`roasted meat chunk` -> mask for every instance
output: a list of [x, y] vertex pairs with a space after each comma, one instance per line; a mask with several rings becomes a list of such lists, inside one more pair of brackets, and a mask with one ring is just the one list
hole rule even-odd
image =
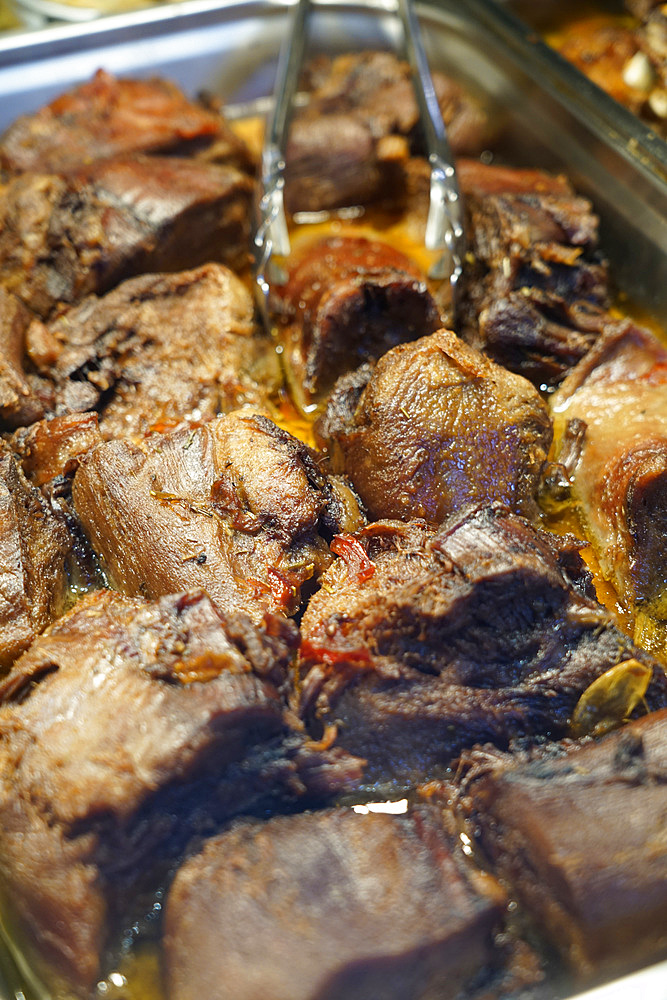
[[[296, 114], [291, 126], [286, 153], [286, 204], [290, 212], [317, 211], [368, 202], [386, 195], [394, 195], [396, 186], [401, 180], [401, 166], [419, 139], [419, 116], [408, 64], [400, 61], [390, 52], [362, 52], [331, 59], [324, 57], [314, 62], [307, 73], [307, 84], [312, 93], [308, 106]], [[473, 155], [481, 151], [489, 134], [488, 118], [481, 105], [452, 80], [439, 73], [434, 73], [434, 85], [452, 148], [456, 153]]]
[[619, 973], [667, 957], [667, 851], [665, 847], [665, 817], [667, 813], [667, 713], [663, 710], [632, 722], [598, 741], [518, 755], [472, 751], [463, 755], [459, 771], [463, 782], [457, 793], [458, 803], [481, 847], [568, 964], [582, 976]]
[[59, 415], [98, 409], [103, 437], [143, 436], [154, 428], [165, 429], [187, 421], [204, 421], [246, 403], [264, 405], [278, 380], [275, 355], [270, 344], [253, 326], [253, 299], [240, 279], [222, 265], [209, 264], [193, 270], [171, 275], [146, 275], [128, 280], [104, 297], [91, 297], [47, 325], [35, 320], [27, 332], [27, 350], [30, 361], [54, 387], [53, 411]]
[[500, 367], [459, 339], [454, 333], [443, 329], [413, 342], [396, 347], [381, 358], [374, 369], [366, 368], [353, 377], [343, 379], [334, 389], [324, 413], [315, 426], [317, 441], [328, 449], [334, 471], [348, 474], [372, 518], [423, 518], [435, 525], [468, 503], [502, 501], [516, 511], [530, 516], [536, 512], [535, 493], [551, 441], [551, 425], [546, 406], [529, 381]]
[[167, 988], [170, 1000], [193, 1000], [197, 998], [249, 1000], [264, 996], [277, 1000], [366, 1000], [372, 996], [396, 1000], [452, 999], [493, 960], [493, 935], [500, 922], [503, 898], [499, 887], [478, 881], [463, 865], [437, 824], [437, 817], [423, 807], [407, 817], [356, 814], [350, 809], [325, 810], [315, 814], [273, 818], [265, 823], [241, 822], [210, 842], [178, 871], [167, 902], [165, 949]]
[[17, 430], [9, 440], [15, 453], [20, 460], [26, 477], [35, 485], [41, 488], [59, 478], [73, 475], [78, 467], [80, 458], [102, 442], [98, 427], [98, 415], [94, 412], [66, 415], [48, 420], [40, 420], [28, 427]]
[[627, 608], [644, 607], [660, 618], [667, 618], [667, 349], [652, 334], [628, 321], [616, 321], [562, 384], [550, 401], [560, 448], [578, 426], [581, 445], [567, 460], [568, 472], [572, 478], [572, 495], [605, 577], [612, 582]]
[[435, 534], [422, 523], [376, 522], [338, 546], [341, 557], [323, 577], [321, 588], [311, 599], [301, 621], [300, 708], [315, 733], [321, 726], [337, 726], [339, 745], [368, 760], [366, 779], [415, 783], [440, 766], [447, 765], [462, 747], [489, 740], [501, 746], [520, 734], [563, 735], [580, 696], [601, 673], [633, 657], [653, 670], [646, 700], [654, 709], [667, 704], [667, 679], [662, 668], [615, 627], [612, 616], [591, 597], [590, 583], [573, 538], [562, 538], [537, 529], [500, 506], [466, 512], [444, 524]]
[[569, 30], [565, 29], [557, 45], [558, 51], [590, 79], [613, 98], [626, 106], [636, 114], [641, 112], [647, 96], [647, 88], [631, 86], [625, 80], [627, 65], [639, 51], [638, 36], [629, 23], [611, 23], [611, 18], [604, 14], [577, 18]]
[[88, 294], [106, 292], [126, 278], [149, 272], [174, 271], [216, 260], [236, 268], [248, 263], [249, 213], [252, 181], [236, 168], [181, 158], [151, 157], [128, 157], [94, 161], [68, 174], [27, 173], [12, 179], [0, 196], [0, 279], [39, 316], [48, 317], [55, 309], [81, 301]]
[[433, 332], [441, 325], [439, 311], [423, 275], [409, 258], [386, 244], [357, 237], [333, 237], [305, 245], [292, 261], [287, 283], [279, 298], [280, 334], [293, 393], [304, 405], [331, 388], [337, 377], [367, 361], [377, 358], [396, 345]]
[[311, 775], [321, 790], [337, 791], [358, 774], [358, 763], [331, 756], [333, 766], [319, 770], [318, 753], [309, 754], [301, 738], [288, 732], [279, 691], [295, 646], [296, 630], [288, 621], [269, 615], [258, 628], [242, 615], [223, 616], [201, 591], [168, 597], [153, 604], [100, 590], [86, 598], [31, 646], [0, 685], [0, 878], [4, 897], [12, 900], [17, 929], [39, 959], [65, 978], [70, 987], [88, 997], [100, 973], [101, 955], [115, 921], [125, 916], [121, 902], [127, 886], [146, 888], [183, 849], [191, 835], [216, 832], [219, 823], [238, 813], [308, 794]]
[[0, 139], [0, 168], [8, 174], [36, 171], [60, 172], [78, 168], [83, 163], [130, 153], [155, 153], [190, 154], [215, 146], [229, 162], [249, 163], [249, 153], [220, 116], [189, 100], [174, 83], [163, 79], [120, 79], [101, 69], [92, 78], [59, 97], [33, 114], [19, 117]]
[[50, 383], [36, 375], [25, 362], [25, 335], [33, 316], [22, 302], [0, 284], [0, 428], [7, 429], [29, 424], [43, 416], [47, 409], [53, 405], [53, 392]]
[[362, 521], [350, 491], [322, 474], [310, 449], [264, 416], [240, 410], [193, 429], [186, 428], [166, 436], [156, 435], [141, 446], [117, 439], [95, 448], [82, 461], [73, 481], [73, 500], [78, 517], [115, 586], [126, 593], [154, 597], [192, 587], [204, 588], [217, 606], [225, 610], [242, 609], [260, 620], [265, 609], [291, 614], [300, 607], [301, 589], [322, 572], [332, 560], [326, 539]]
[[596, 257], [598, 221], [588, 200], [576, 195], [567, 179], [533, 170], [518, 170], [465, 161], [460, 163], [459, 178], [466, 208], [470, 258], [464, 276], [459, 318], [464, 337], [500, 363], [540, 385], [554, 385], [580, 360], [595, 340], [608, 317], [606, 311], [609, 298], [606, 266]]
[[16, 458], [4, 450], [0, 455], [0, 668], [6, 668], [63, 609], [68, 580], [67, 561], [72, 541], [66, 528], [37, 488], [27, 481]]

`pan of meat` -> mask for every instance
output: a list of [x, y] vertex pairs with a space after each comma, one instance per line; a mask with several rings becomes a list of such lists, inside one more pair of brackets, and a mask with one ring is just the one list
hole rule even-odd
[[250, 251], [263, 120], [288, 19], [284, 5], [192, 3], [24, 36], [0, 50], [0, 941], [0, 998], [35, 1000], [556, 1000], [636, 988], [652, 1000], [664, 998], [667, 944], [667, 194], [656, 160], [640, 162], [581, 96], [571, 99], [493, 4], [473, 0], [420, 7], [436, 94], [456, 160], [468, 248], [457, 294], [434, 270], [423, 237], [429, 197], [429, 170], [414, 92], [389, 8], [324, 4], [316, 12], [286, 149], [285, 194], [292, 248], [270, 285], [267, 326], [253, 301]]

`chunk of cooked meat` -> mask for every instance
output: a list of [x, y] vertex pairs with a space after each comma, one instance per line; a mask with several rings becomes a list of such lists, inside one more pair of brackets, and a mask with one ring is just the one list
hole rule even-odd
[[493, 935], [500, 922], [503, 898], [499, 887], [475, 881], [438, 826], [436, 814], [422, 807], [406, 817], [355, 814], [351, 809], [325, 810], [316, 814], [274, 818], [265, 823], [241, 822], [211, 841], [179, 870], [167, 900], [165, 945], [167, 988], [170, 1000], [193, 1000], [197, 998], [248, 1000], [263, 996], [276, 1000], [360, 1000], [379, 996], [393, 1000], [423, 1000], [427, 997], [453, 998], [494, 959]]
[[377, 358], [398, 344], [431, 333], [441, 325], [439, 312], [422, 273], [407, 256], [385, 244], [358, 237], [332, 237], [304, 245], [291, 260], [288, 279], [277, 301], [285, 361], [295, 397], [306, 404], [329, 389], [340, 375], [366, 361]]
[[574, 538], [562, 538], [531, 527], [527, 521], [498, 506], [468, 512], [447, 522], [435, 534], [422, 523], [376, 522], [336, 547], [342, 556], [323, 577], [321, 589], [311, 598], [301, 622], [300, 711], [311, 727], [337, 725], [339, 745], [367, 759], [366, 780], [414, 784], [449, 764], [460, 748], [487, 741], [505, 746], [514, 736], [542, 734], [563, 735], [580, 696], [597, 676], [630, 657], [650, 665], [653, 673], [646, 700], [653, 709], [667, 705], [667, 679], [662, 668], [615, 627], [613, 616], [591, 597], [590, 576], [584, 571]]
[[37, 421], [29, 427], [19, 429], [11, 438], [12, 448], [21, 461], [23, 470], [29, 480], [39, 488], [45, 486], [57, 478], [74, 474], [82, 456], [101, 443], [102, 439], [99, 433], [97, 413], [92, 412], [80, 414], [70, 414], [48, 420]]
[[215, 832], [229, 816], [309, 796], [311, 776], [318, 794], [337, 791], [359, 776], [358, 762], [330, 753], [329, 763], [288, 730], [280, 690], [295, 645], [297, 630], [286, 620], [269, 615], [258, 628], [242, 615], [223, 616], [201, 592], [169, 596], [153, 604], [102, 591], [90, 595], [34, 643], [0, 685], [0, 880], [19, 929], [34, 954], [68, 982], [69, 988], [88, 996], [100, 973], [100, 956], [122, 911], [124, 892], [148, 887], [182, 851], [191, 836]]
[[529, 381], [500, 367], [445, 329], [426, 337], [397, 347], [382, 357], [374, 368], [359, 374], [368, 381], [360, 393], [359, 380], [346, 379], [334, 390], [326, 411], [314, 427], [318, 441], [329, 450], [334, 471], [347, 473], [372, 518], [424, 518], [435, 525], [467, 503], [501, 501], [516, 511], [530, 516], [536, 513], [535, 497], [541, 470], [551, 443], [551, 427], [547, 408]]
[[[396, 185], [401, 183], [401, 165], [419, 139], [419, 115], [408, 65], [387, 52], [362, 52], [334, 58], [322, 57], [312, 64], [306, 75], [306, 82], [312, 92], [307, 108], [297, 112], [291, 125], [286, 152], [286, 205], [291, 212], [317, 211], [368, 202], [385, 195], [394, 196]], [[452, 80], [439, 73], [434, 73], [434, 85], [452, 149], [457, 153], [473, 155], [481, 151], [489, 136], [489, 120], [481, 105]]]
[[606, 268], [596, 255], [598, 221], [588, 200], [576, 195], [567, 179], [534, 170], [518, 170], [465, 161], [459, 164], [459, 179], [465, 202], [470, 255], [463, 278], [459, 314], [463, 337], [500, 363], [531, 380], [535, 385], [555, 385], [592, 345], [608, 318], [606, 311], [609, 299]]
[[67, 559], [72, 544], [68, 532], [38, 489], [28, 482], [14, 456], [9, 453], [0, 453], [0, 668], [6, 668], [63, 609], [67, 583]]
[[482, 850], [489, 856], [496, 870], [541, 926], [553, 946], [576, 972], [584, 976], [619, 973], [667, 957], [667, 854], [664, 841], [667, 806], [667, 712], [663, 710], [633, 722], [598, 741], [518, 755], [492, 754], [477, 750], [464, 754], [459, 769], [463, 784], [458, 793], [459, 803]]
[[27, 369], [25, 354], [25, 337], [32, 315], [22, 302], [0, 284], [0, 428], [12, 428], [29, 424], [41, 418], [53, 402], [51, 385]]
[[152, 153], [191, 154], [211, 146], [224, 147], [226, 160], [243, 165], [249, 164], [249, 153], [220, 116], [189, 100], [174, 83], [163, 79], [120, 79], [100, 69], [92, 78], [59, 97], [33, 114], [20, 116], [0, 138], [0, 168], [9, 174], [33, 171], [59, 172], [78, 168], [84, 162], [137, 152]]
[[0, 196], [0, 273], [3, 283], [39, 315], [46, 318], [57, 308], [78, 302], [88, 294], [106, 292], [124, 279], [147, 272], [174, 271], [216, 260], [237, 268], [247, 263], [249, 246], [249, 213], [252, 185], [250, 178], [235, 168], [187, 159], [159, 157], [126, 157], [87, 163], [68, 175], [28, 173], [12, 179]]
[[245, 285], [229, 269], [215, 263], [173, 275], [147, 275], [128, 280], [102, 298], [90, 297], [47, 326], [36, 320], [27, 331], [27, 349], [30, 360], [54, 385], [54, 411], [58, 415], [100, 409], [100, 430], [104, 437], [144, 436], [154, 428], [166, 428], [190, 421], [204, 421], [246, 403], [266, 405], [267, 396], [278, 383], [277, 363], [271, 343], [254, 328], [252, 299]]
[[576, 18], [569, 30], [565, 29], [556, 41], [556, 46], [563, 57], [572, 63], [593, 82], [620, 103], [626, 106], [636, 114], [640, 113], [646, 97], [645, 89], [631, 86], [625, 80], [625, 70], [628, 63], [640, 49], [635, 29], [627, 23], [612, 23], [608, 14]]
[[73, 481], [73, 500], [77, 515], [115, 586], [126, 593], [155, 597], [183, 589], [201, 586], [222, 610], [244, 609], [257, 620], [266, 609], [292, 614], [300, 607], [301, 591], [327, 567], [332, 559], [326, 539], [361, 521], [358, 509], [347, 510], [352, 498], [320, 471], [314, 455], [306, 446], [265, 417], [252, 412], [238, 411], [201, 426], [151, 438], [142, 447], [123, 440], [113, 440], [93, 450], [82, 461]]
[[625, 606], [646, 605], [659, 617], [667, 618], [667, 349], [652, 334], [628, 321], [615, 322], [550, 399], [559, 445], [574, 422], [585, 427], [580, 449], [567, 464], [572, 481], [572, 495], [596, 553], [604, 577], [612, 582]]

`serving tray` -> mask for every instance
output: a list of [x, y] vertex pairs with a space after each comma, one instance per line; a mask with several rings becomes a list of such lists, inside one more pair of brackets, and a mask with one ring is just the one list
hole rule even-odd
[[[622, 295], [667, 327], [667, 146], [593, 86], [582, 86], [581, 78], [505, 10], [490, 0], [438, 0], [418, 7], [431, 65], [453, 74], [484, 99], [504, 135], [495, 155], [506, 157], [513, 165], [541, 167], [566, 173], [579, 191], [591, 198], [601, 218], [601, 242]], [[287, 29], [289, 4], [283, 0], [192, 0], [81, 23], [58, 25], [0, 38], [0, 132], [20, 114], [32, 111], [101, 68], [120, 75], [168, 77], [191, 95], [205, 90], [240, 108], [256, 109], [272, 90], [279, 48]], [[314, 21], [311, 52], [396, 46], [399, 35], [391, 4], [372, 0], [364, 4], [324, 2]], [[584, 994], [579, 1000], [667, 1000], [667, 962]], [[25, 969], [17, 969], [10, 955], [0, 960], [0, 1000], [36, 996]], [[560, 1000], [563, 994], [548, 986], [541, 1000]]]

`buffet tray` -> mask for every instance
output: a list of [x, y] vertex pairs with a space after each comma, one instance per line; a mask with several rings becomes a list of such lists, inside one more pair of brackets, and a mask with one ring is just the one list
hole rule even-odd
[[[457, 77], [485, 100], [503, 135], [493, 154], [519, 166], [543, 167], [568, 174], [578, 190], [591, 198], [601, 219], [601, 245], [610, 262], [619, 293], [667, 328], [667, 147], [596, 88], [582, 85], [582, 78], [506, 10], [491, 0], [436, 0], [418, 7], [430, 63]], [[272, 92], [279, 47], [286, 33], [290, 3], [279, 0], [192, 0], [86, 22], [63, 24], [0, 37], [0, 132], [19, 115], [33, 110], [102, 68], [119, 75], [162, 76], [176, 81], [190, 96], [205, 90], [237, 106], [254, 108]], [[396, 48], [400, 36], [392, 4], [376, 0], [362, 4], [324, 2], [314, 19], [310, 48], [312, 54], [375, 47]], [[586, 1000], [667, 1000], [667, 962], [586, 993]], [[0, 959], [0, 1000], [34, 995], [9, 956]], [[548, 986], [542, 1000], [560, 1000], [563, 994]]]

